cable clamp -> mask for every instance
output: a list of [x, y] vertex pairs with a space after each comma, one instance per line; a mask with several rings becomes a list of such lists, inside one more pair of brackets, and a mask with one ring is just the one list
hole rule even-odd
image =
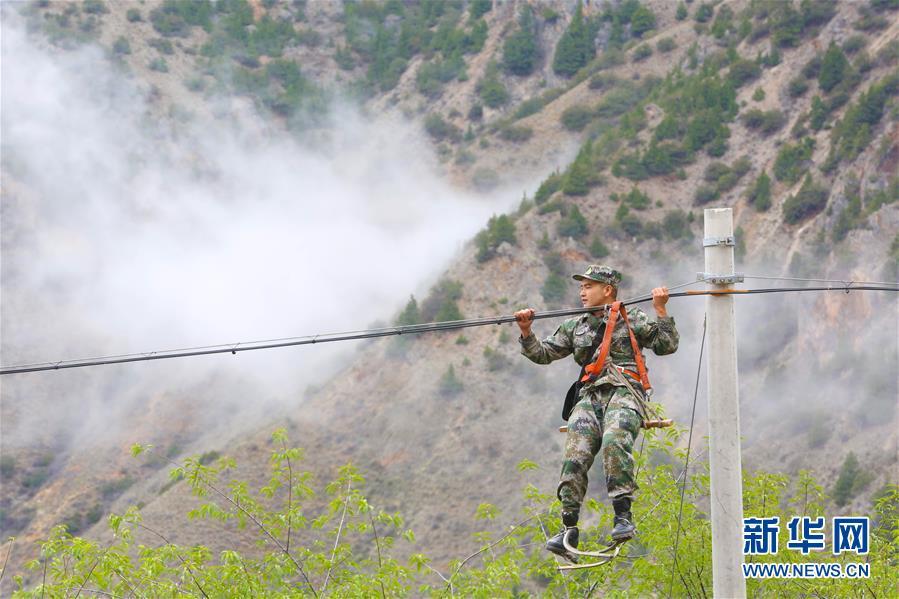
[[744, 282], [744, 273], [736, 273], [728, 275], [699, 272], [697, 274], [697, 281], [701, 281], [713, 284], [724, 285], [739, 283]]
[[732, 234], [731, 236], [719, 237], [705, 237], [703, 240], [703, 247], [731, 246], [735, 246], [735, 238]]

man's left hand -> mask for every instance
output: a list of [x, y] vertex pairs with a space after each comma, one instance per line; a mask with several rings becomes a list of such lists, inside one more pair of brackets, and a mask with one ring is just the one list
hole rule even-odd
[[667, 317], [666, 305], [669, 299], [669, 292], [667, 287], [657, 287], [652, 290], [653, 305], [658, 317]]

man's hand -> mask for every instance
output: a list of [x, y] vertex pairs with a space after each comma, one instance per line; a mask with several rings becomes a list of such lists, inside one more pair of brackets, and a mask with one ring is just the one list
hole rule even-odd
[[528, 308], [523, 310], [519, 310], [513, 314], [521, 331], [522, 338], [526, 338], [531, 335], [531, 327], [535, 312], [532, 308]]
[[669, 292], [667, 287], [660, 287], [652, 289], [653, 306], [659, 318], [663, 318], [668, 316], [667, 311], [665, 307], [669, 299]]

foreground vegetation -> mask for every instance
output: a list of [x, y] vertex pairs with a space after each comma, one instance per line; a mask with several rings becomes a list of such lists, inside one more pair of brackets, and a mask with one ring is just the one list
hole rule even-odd
[[[709, 495], [709, 477], [704, 470], [689, 477], [680, 503], [683, 451], [674, 449], [677, 431], [648, 435], [639, 451], [640, 510], [635, 514], [640, 533], [614, 565], [568, 574], [559, 573], [556, 561], [541, 548], [558, 523], [559, 502], [526, 481], [537, 465], [527, 460], [517, 466], [526, 483], [521, 515], [502, 515], [496, 507], [482, 503], [475, 515], [485, 532], [476, 533], [471, 554], [444, 567], [434, 565], [425, 554], [415, 552], [415, 538], [399, 514], [388, 513], [371, 504], [363, 492], [365, 480], [351, 464], [340, 468], [337, 478], [323, 489], [328, 502], [318, 508], [311, 473], [300, 470], [303, 451], [289, 446], [283, 429], [273, 433], [269, 482], [252, 493], [247, 481], [223, 479], [236, 465], [226, 457], [206, 466], [200, 458], [189, 458], [172, 469], [172, 480], [189, 484], [197, 502], [187, 518], [213, 520], [240, 528], [257, 546], [246, 553], [233, 548], [215, 553], [201, 544], [186, 546], [169, 542], [165, 528], [144, 521], [138, 507], [108, 517], [113, 539], [108, 545], [69, 534], [63, 525], [56, 527], [27, 566], [38, 583], [28, 587], [22, 575], [15, 576], [15, 597], [86, 595], [109, 596], [223, 597], [228, 596], [400, 596], [409, 594], [492, 597], [534, 594], [587, 596], [600, 591], [606, 596], [709, 596], [711, 592], [710, 523], [703, 507]], [[750, 596], [889, 596], [899, 582], [899, 489], [891, 485], [880, 492], [872, 516], [871, 548], [867, 557], [784, 551], [760, 559], [773, 562], [869, 562], [872, 576], [866, 580], [748, 580]], [[780, 516], [783, 523], [793, 515], [823, 516], [826, 499], [821, 487], [804, 471], [793, 481], [781, 474], [757, 473], [744, 477], [744, 516]], [[611, 525], [612, 513], [594, 498], [585, 505], [596, 524], [582, 529], [582, 548], [599, 548]], [[132, 453], [138, 455], [153, 448], [135, 446]]]

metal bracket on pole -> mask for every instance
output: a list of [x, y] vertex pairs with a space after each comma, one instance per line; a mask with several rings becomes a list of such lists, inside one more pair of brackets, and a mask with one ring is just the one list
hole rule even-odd
[[730, 246], [735, 246], [735, 237], [731, 235], [732, 236], [714, 237], [705, 237], [703, 240], [703, 247]]
[[713, 284], [726, 285], [744, 282], [744, 273], [736, 273], [732, 275], [714, 274], [702, 272], [697, 272], [697, 280]]

